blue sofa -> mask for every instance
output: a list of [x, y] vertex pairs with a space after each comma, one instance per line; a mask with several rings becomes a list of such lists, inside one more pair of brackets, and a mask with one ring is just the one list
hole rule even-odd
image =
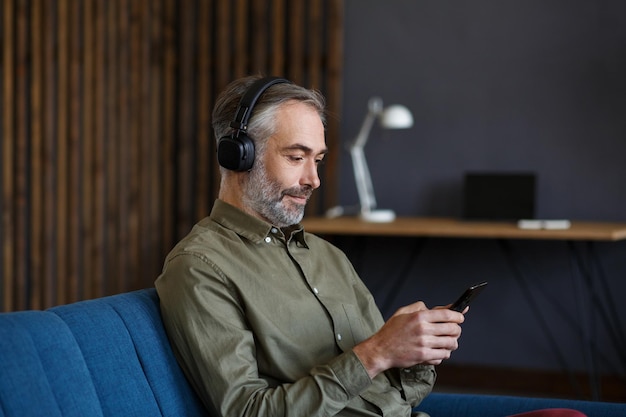
[[[51, 308], [45, 311], [26, 311], [0, 314], [0, 417], [68, 416], [85, 417], [153, 417], [162, 416], [191, 417], [210, 416], [189, 385], [177, 364], [162, 325], [157, 294], [153, 288]], [[434, 417], [491, 417], [502, 417], [509, 414], [545, 407], [566, 407], [579, 409], [591, 417], [626, 417], [626, 404], [618, 404], [495, 396], [443, 394], [435, 393], [428, 397], [419, 408]]]

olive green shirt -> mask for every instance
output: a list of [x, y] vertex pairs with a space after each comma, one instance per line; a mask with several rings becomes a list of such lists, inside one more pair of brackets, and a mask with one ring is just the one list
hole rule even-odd
[[409, 416], [412, 410], [431, 390], [436, 375], [432, 366], [390, 370], [371, 379], [351, 348], [378, 330], [383, 324], [383, 319], [371, 295], [341, 251], [321, 238], [305, 232], [299, 225], [287, 236], [279, 229], [217, 199], [210, 216], [200, 221], [167, 257], [162, 273], [155, 283], [161, 302], [163, 319], [176, 356], [187, 377], [206, 405], [220, 416], [312, 417], [317, 416]]

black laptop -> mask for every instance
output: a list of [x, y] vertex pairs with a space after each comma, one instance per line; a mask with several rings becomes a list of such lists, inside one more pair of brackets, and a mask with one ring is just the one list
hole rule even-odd
[[522, 219], [535, 219], [535, 200], [536, 174], [530, 173], [467, 172], [464, 179], [464, 218], [468, 220], [506, 220], [516, 221]]

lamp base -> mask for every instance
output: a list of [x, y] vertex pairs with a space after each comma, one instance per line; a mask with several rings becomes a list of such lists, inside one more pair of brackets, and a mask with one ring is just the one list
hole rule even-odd
[[366, 212], [361, 212], [359, 216], [361, 220], [368, 222], [376, 222], [380, 223], [391, 222], [395, 220], [396, 216], [394, 210], [384, 209], [386, 210], [380, 209], [382, 210], [373, 210]]

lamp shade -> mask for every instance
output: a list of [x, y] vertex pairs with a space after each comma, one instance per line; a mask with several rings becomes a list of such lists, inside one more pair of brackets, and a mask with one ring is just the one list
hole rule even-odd
[[383, 128], [392, 129], [400, 129], [409, 128], [413, 126], [413, 118], [412, 114], [408, 108], [402, 105], [392, 105], [385, 108], [382, 112], [380, 116], [380, 123]]

